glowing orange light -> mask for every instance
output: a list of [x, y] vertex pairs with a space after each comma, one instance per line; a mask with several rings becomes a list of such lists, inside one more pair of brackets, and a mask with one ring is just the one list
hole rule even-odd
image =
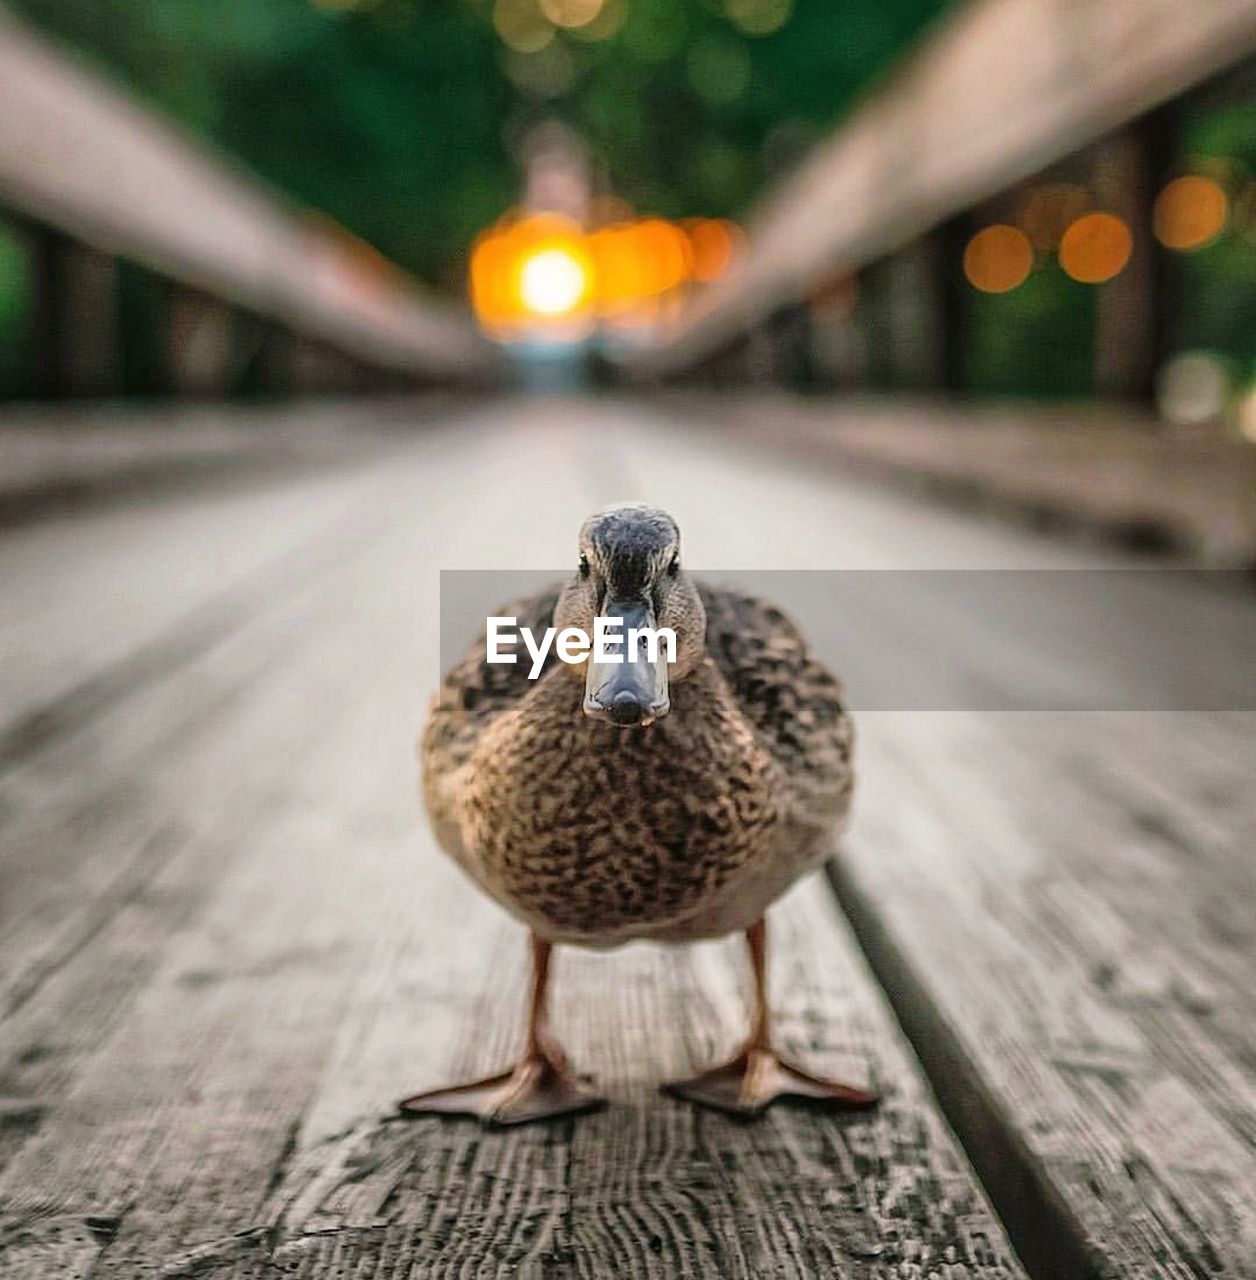
[[661, 219], [645, 219], [636, 226], [642, 268], [641, 291], [648, 295], [662, 294], [680, 284], [688, 276], [691, 253], [688, 238], [678, 227]]
[[996, 224], [982, 230], [972, 237], [965, 250], [963, 264], [966, 277], [975, 288], [987, 293], [1004, 293], [1019, 286], [1028, 276], [1033, 266], [1034, 257], [1032, 247], [1026, 235], [1017, 228], [1004, 224]]
[[565, 247], [542, 248], [529, 256], [521, 263], [519, 286], [521, 301], [528, 310], [542, 316], [561, 316], [571, 314], [579, 306], [588, 289], [588, 274], [584, 265], [578, 257]]
[[659, 218], [634, 219], [628, 206], [605, 198], [594, 205], [595, 221], [619, 215], [619, 219], [586, 233], [570, 220], [556, 215], [507, 213], [475, 242], [471, 256], [469, 284], [472, 306], [482, 326], [497, 337], [510, 338], [538, 325], [571, 322], [596, 317], [617, 324], [649, 324], [680, 306], [686, 282], [712, 280], [727, 268], [740, 248], [740, 231], [722, 220], [697, 220], [683, 227]]
[[481, 324], [491, 332], [507, 337], [533, 323], [573, 319], [586, 312], [592, 288], [592, 265], [580, 229], [568, 219], [552, 215], [532, 215], [520, 218], [507, 217], [479, 238], [473, 249], [470, 270], [471, 302]]
[[686, 224], [692, 255], [692, 276], [695, 280], [707, 282], [717, 279], [730, 267], [740, 251], [742, 235], [736, 225], [723, 219], [699, 219]]
[[1132, 234], [1123, 219], [1109, 213], [1098, 212], [1083, 215], [1068, 227], [1061, 241], [1059, 254], [1061, 266], [1069, 276], [1082, 283], [1102, 283], [1118, 275], [1129, 262], [1133, 248]]
[[588, 248], [594, 264], [598, 310], [604, 315], [612, 315], [632, 307], [643, 297], [642, 282], [645, 268], [641, 260], [639, 241], [633, 223], [625, 222], [605, 227], [588, 237]]
[[1159, 241], [1168, 249], [1189, 250], [1201, 247], [1215, 238], [1225, 226], [1228, 215], [1228, 199], [1221, 187], [1212, 179], [1196, 175], [1187, 175], [1171, 181], [1159, 194], [1153, 210], [1153, 231]]

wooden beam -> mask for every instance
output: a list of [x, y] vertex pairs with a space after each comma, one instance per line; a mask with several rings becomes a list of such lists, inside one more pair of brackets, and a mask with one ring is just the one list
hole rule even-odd
[[657, 373], [684, 368], [832, 272], [854, 270], [923, 234], [946, 217], [1010, 187], [1256, 50], [1256, 0], [1200, 0], [1187, 6], [1176, 0], [973, 0], [942, 27], [763, 203], [751, 221], [748, 252], [740, 268], [710, 289], [655, 345], [623, 361], [628, 368]]
[[[1253, 1002], [1246, 918], [1232, 895], [1247, 891], [1246, 840], [1254, 816], [1238, 766], [1251, 717], [1141, 712], [1074, 714], [887, 713], [863, 720], [865, 821], [835, 870], [835, 885], [875, 971], [886, 987], [944, 1106], [1032, 1274], [1045, 1280], [1110, 1277], [1250, 1276], [1256, 1235], [1256, 1163], [1250, 1146], [1256, 1118], [1249, 1068]], [[1200, 788], [1225, 799], [1199, 808]]]
[[420, 295], [417, 283], [383, 260], [367, 274], [357, 242], [325, 219], [312, 220], [253, 177], [130, 99], [120, 88], [82, 66], [72, 54], [28, 30], [0, 6], [0, 193], [19, 211], [109, 255], [128, 257], [159, 275], [201, 288], [312, 338], [323, 340], [373, 365], [447, 376], [478, 376], [494, 369], [491, 348], [475, 331], [469, 317]]

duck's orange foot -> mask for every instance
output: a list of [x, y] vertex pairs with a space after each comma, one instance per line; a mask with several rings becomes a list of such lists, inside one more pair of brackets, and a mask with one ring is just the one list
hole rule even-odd
[[513, 1070], [465, 1084], [418, 1094], [402, 1100], [398, 1105], [403, 1113], [417, 1116], [435, 1114], [472, 1116], [493, 1127], [504, 1127], [551, 1119], [598, 1109], [605, 1105], [605, 1100], [591, 1089], [588, 1078], [578, 1076], [542, 1055], [531, 1055], [522, 1059]]
[[877, 1095], [858, 1088], [812, 1075], [768, 1048], [750, 1048], [724, 1064], [688, 1079], [664, 1084], [664, 1091], [673, 1096], [738, 1117], [751, 1118], [759, 1115], [775, 1101], [784, 1099], [837, 1111], [864, 1111], [875, 1107], [880, 1102]]

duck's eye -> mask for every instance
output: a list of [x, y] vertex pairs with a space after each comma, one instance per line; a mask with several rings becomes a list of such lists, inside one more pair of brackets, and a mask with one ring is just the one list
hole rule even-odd
[[679, 556], [677, 554], [672, 557], [667, 569], [667, 574], [673, 578], [679, 573]]
[[587, 578], [590, 573], [590, 567], [587, 555], [581, 554], [579, 561], [579, 573], [582, 578]]

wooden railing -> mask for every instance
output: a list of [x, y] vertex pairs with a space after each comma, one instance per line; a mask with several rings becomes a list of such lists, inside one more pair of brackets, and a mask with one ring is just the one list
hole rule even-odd
[[476, 376], [492, 368], [491, 350], [464, 315], [420, 295], [417, 284], [326, 221], [307, 217], [262, 183], [164, 121], [0, 8], [0, 202], [105, 254], [128, 258], [167, 278], [196, 287], [373, 366], [417, 375]]
[[748, 252], [739, 268], [707, 292], [649, 347], [631, 356], [629, 365], [648, 374], [680, 370], [716, 351], [770, 313], [797, 300], [828, 275], [855, 269], [908, 242], [949, 216], [999, 192], [1240, 60], [1256, 48], [1256, 0], [974, 0], [950, 19], [761, 205], [751, 222]]

